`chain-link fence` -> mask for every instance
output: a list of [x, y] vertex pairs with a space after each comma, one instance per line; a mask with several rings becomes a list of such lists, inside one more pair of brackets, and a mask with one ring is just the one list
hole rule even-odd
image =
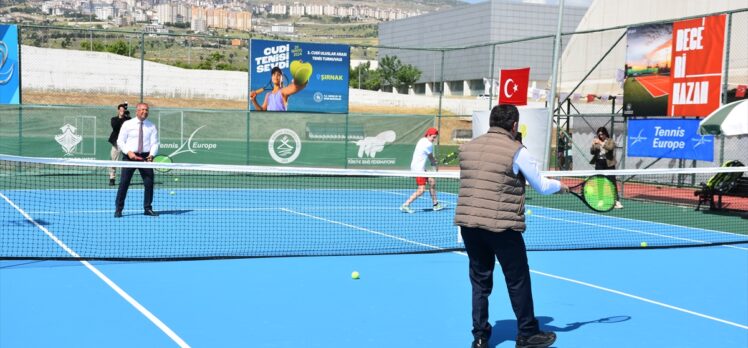
[[[224, 110], [237, 114], [237, 124], [252, 123], [255, 116], [249, 110], [249, 39], [242, 38], [131, 32], [111, 30], [20, 25], [22, 73], [22, 104], [29, 106], [48, 105], [111, 107], [123, 102], [147, 101], [154, 109]], [[396, 64], [414, 66], [419, 74], [409, 85], [392, 78], [371, 81], [371, 71], [357, 71], [351, 66], [349, 118], [353, 115], [385, 116], [400, 114], [433, 116], [433, 125], [440, 128], [440, 157], [455, 151], [458, 144], [472, 137], [471, 115], [477, 110], [489, 110], [495, 103], [501, 86], [497, 85], [500, 69], [526, 67], [531, 69], [527, 108], [547, 108], [553, 72], [554, 34], [467, 46], [451, 40], [452, 47], [401, 47], [351, 45], [351, 58], [379, 64], [378, 70], [393, 68], [392, 59], [396, 58]], [[622, 72], [626, 55], [626, 27], [620, 27], [563, 33], [557, 75], [558, 80], [549, 151], [551, 167], [563, 170], [591, 168], [589, 147], [598, 127], [607, 127], [618, 147], [619, 168], [718, 166], [725, 161], [735, 159], [748, 163], [748, 137], [715, 137], [713, 162], [701, 161], [627, 157], [625, 147], [629, 117], [623, 115]], [[727, 12], [723, 98], [723, 103], [736, 99], [737, 86], [748, 84], [748, 8]], [[258, 113], [257, 120], [267, 117]]]

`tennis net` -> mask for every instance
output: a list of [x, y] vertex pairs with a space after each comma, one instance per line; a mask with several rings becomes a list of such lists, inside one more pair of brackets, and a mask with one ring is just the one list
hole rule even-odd
[[[411, 205], [414, 213], [405, 213], [399, 208], [416, 189], [415, 173], [399, 171], [355, 170], [315, 168], [232, 166], [173, 163], [144, 163], [34, 158], [0, 155], [0, 259], [63, 259], [154, 260], [421, 253], [456, 251], [464, 248], [453, 220], [459, 185], [459, 172], [430, 172], [437, 182], [438, 199], [443, 209], [434, 209], [428, 191]], [[694, 210], [699, 198], [693, 194], [715, 174], [708, 168], [675, 171], [604, 171], [605, 175], [616, 174], [622, 208], [596, 214], [571, 195], [541, 196], [528, 188], [526, 200], [527, 230], [524, 235], [529, 250], [562, 250], [618, 248], [665, 247], [748, 243], [748, 221], [742, 215], [748, 208], [745, 198], [724, 196], [722, 206], [739, 211]], [[123, 167], [145, 167], [157, 170], [153, 207], [161, 216], [143, 216], [143, 185], [137, 171], [133, 177], [122, 218], [113, 217], [117, 186], [110, 186], [107, 171], [110, 166], [117, 167], [118, 176]], [[596, 172], [547, 172], [543, 175], [560, 179], [571, 186]], [[742, 174], [742, 168], [713, 169]]]

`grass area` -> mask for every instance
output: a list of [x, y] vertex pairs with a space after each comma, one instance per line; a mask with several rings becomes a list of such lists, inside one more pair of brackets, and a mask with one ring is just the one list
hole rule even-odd
[[[645, 88], [638, 82], [631, 79], [626, 79], [624, 86], [624, 93], [626, 96], [626, 105], [630, 105], [635, 112], [632, 116], [664, 116], [667, 114], [668, 98], [668, 94], [654, 99]], [[628, 110], [628, 106], [624, 106], [624, 112]]]

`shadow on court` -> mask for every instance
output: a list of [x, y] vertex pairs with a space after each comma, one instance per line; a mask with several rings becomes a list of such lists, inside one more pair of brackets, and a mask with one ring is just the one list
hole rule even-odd
[[[589, 321], [569, 323], [562, 327], [549, 324], [555, 319], [545, 316], [538, 316], [537, 319], [538, 320], [542, 331], [552, 331], [557, 333], [573, 331], [587, 324], [605, 324], [618, 323], [630, 320], [631, 316], [612, 316]], [[489, 347], [494, 347], [506, 341], [515, 341], [517, 333], [517, 320], [501, 320], [495, 322], [493, 326], [492, 335], [489, 341]]]
[[21, 226], [36, 226], [37, 223], [39, 225], [44, 226], [50, 226], [49, 222], [46, 221], [42, 219], [35, 219], [36, 224], [30, 221], [26, 219], [22, 219], [24, 220], [7, 221], [6, 223], [10, 225]]
[[193, 211], [194, 210], [186, 209], [184, 210], [155, 210], [158, 214], [163, 215], [179, 215], [189, 213]]

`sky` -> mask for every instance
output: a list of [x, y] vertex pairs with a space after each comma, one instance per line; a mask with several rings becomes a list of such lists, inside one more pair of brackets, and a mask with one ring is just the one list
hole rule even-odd
[[[593, 0], [565, 0], [565, 5], [574, 6], [589, 6]], [[559, 0], [504, 0], [510, 2], [526, 2], [537, 3], [552, 4], [557, 5]], [[471, 4], [484, 2], [489, 0], [463, 0], [463, 1]]]

